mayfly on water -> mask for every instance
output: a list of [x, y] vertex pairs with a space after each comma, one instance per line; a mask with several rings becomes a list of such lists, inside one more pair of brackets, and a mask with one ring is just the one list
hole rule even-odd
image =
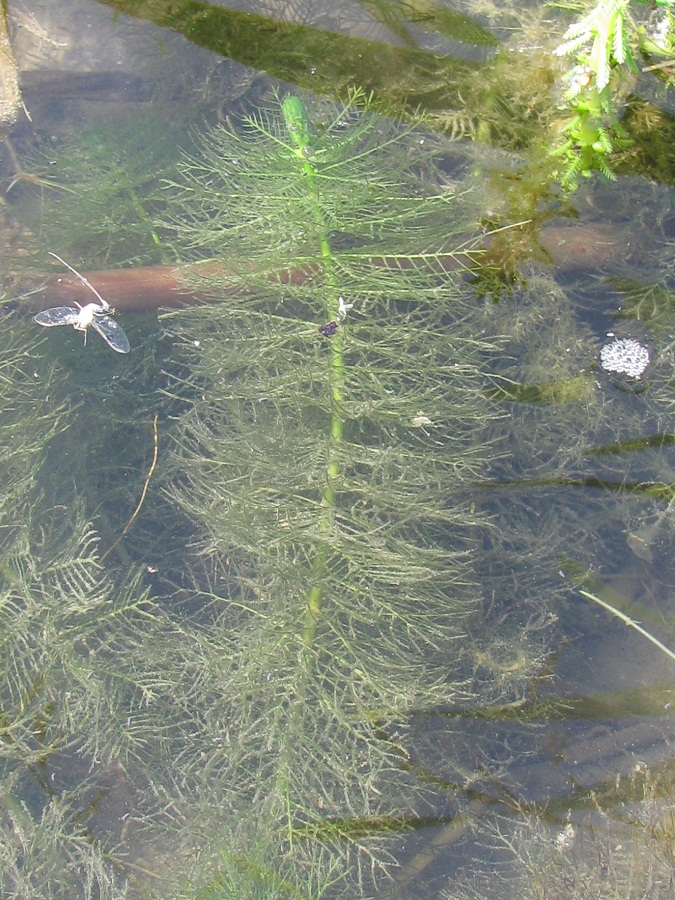
[[129, 341], [123, 329], [112, 317], [114, 311], [110, 305], [84, 276], [53, 252], [49, 251], [51, 255], [70, 270], [98, 299], [99, 303], [91, 303], [81, 306], [75, 301], [77, 308], [66, 306], [54, 307], [37, 313], [34, 317], [34, 321], [43, 326], [48, 327], [63, 325], [72, 325], [74, 329], [84, 332], [84, 342], [86, 346], [87, 330], [89, 326], [93, 327], [112, 349], [119, 353], [127, 353], [130, 349]]

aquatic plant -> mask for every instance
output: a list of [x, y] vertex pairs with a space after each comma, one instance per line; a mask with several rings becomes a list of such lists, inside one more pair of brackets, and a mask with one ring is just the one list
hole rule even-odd
[[[565, 33], [563, 41], [554, 52], [559, 55], [571, 57], [572, 64], [562, 80], [568, 84], [564, 100], [571, 114], [563, 128], [564, 142], [552, 152], [566, 164], [559, 174], [561, 184], [568, 189], [576, 188], [581, 177], [589, 177], [595, 169], [611, 179], [615, 177], [609, 161], [616, 144], [625, 144], [625, 135], [619, 127], [617, 112], [620, 99], [625, 93], [626, 72], [639, 72], [631, 49], [640, 46], [638, 27], [632, 17], [630, 0], [599, 0], [595, 7], [584, 17], [570, 26]], [[669, 11], [673, 6], [673, 0], [655, 0], [654, 6], [665, 10], [666, 14], [661, 20], [664, 40], [668, 40], [670, 25]]]
[[[7, 457], [6, 583], [3, 597], [5, 784], [14, 815], [7, 817], [7, 891], [68, 890], [78, 865], [91, 874], [81, 896], [123, 892], [124, 877], [151, 870], [166, 890], [206, 896], [229, 889], [270, 897], [292, 887], [311, 896], [365, 894], [392, 862], [392, 836], [411, 827], [431, 797], [430, 780], [413, 757], [439, 758], [432, 737], [410, 732], [409, 717], [449, 702], [477, 703], [474, 677], [501, 700], [522, 691], [527, 676], [501, 681], [511, 659], [504, 633], [487, 667], [474, 656], [482, 627], [482, 589], [473, 565], [485, 519], [470, 506], [469, 481], [497, 451], [487, 430], [499, 411], [485, 391], [484, 363], [495, 347], [472, 295], [450, 269], [462, 262], [457, 234], [471, 213], [443, 170], [445, 146], [421, 126], [402, 125], [372, 111], [361, 93], [344, 106], [318, 105], [309, 112], [296, 97], [205, 136], [201, 155], [184, 157], [181, 175], [165, 185], [165, 221], [152, 223], [164, 251], [187, 259], [186, 276], [219, 302], [164, 318], [172, 352], [155, 357], [150, 340], [121, 357], [77, 344], [67, 364], [40, 381], [46, 363], [35, 348], [17, 353], [17, 371], [31, 358], [26, 396], [39, 392], [48, 419], [21, 419], [29, 450], [15, 438], [19, 376], [6, 366], [7, 444], [18, 452]], [[39, 867], [10, 833], [15, 828], [46, 858]], [[159, 842], [172, 853], [171, 866], [152, 858]], [[543, 650], [539, 641], [523, 672], [535, 671]], [[106, 801], [116, 809], [110, 822], [97, 820]], [[530, 630], [523, 630], [519, 652], [528, 657]], [[12, 495], [12, 465], [25, 474]], [[35, 802], [24, 800], [38, 772]], [[51, 348], [69, 339], [57, 328]]]
[[[37, 847], [51, 847], [52, 878], [68, 883], [85, 834], [92, 840], [85, 870], [98, 875], [95, 890], [123, 893], [126, 878], [157, 896], [369, 896], [400, 859], [401, 836], [439, 812], [460, 812], [481, 778], [493, 781], [514, 755], [508, 739], [472, 731], [468, 720], [501, 722], [520, 714], [549, 651], [559, 600], [571, 593], [557, 560], [565, 552], [590, 567], [610, 532], [622, 529], [615, 496], [605, 491], [592, 509], [579, 496], [593, 437], [621, 440], [640, 417], [622, 407], [636, 396], [606, 397], [594, 382], [598, 337], [577, 323], [568, 295], [545, 274], [527, 272], [527, 287], [508, 303], [483, 304], [451, 268], [467, 260], [459, 234], [472, 228], [472, 201], [453, 180], [447, 144], [421, 126], [391, 121], [358, 92], [343, 107], [286, 97], [203, 135], [159, 193], [153, 180], [153, 229], [165, 255], [184, 261], [184, 283], [210, 296], [211, 304], [162, 314], [163, 340], [142, 342], [138, 321], [128, 357], [81, 345], [39, 391], [50, 417], [35, 421], [29, 444], [41, 451], [14, 458], [27, 469], [19, 549], [10, 558], [7, 604], [7, 722], [20, 722], [21, 742], [6, 741], [5, 782], [21, 797], [38, 769], [44, 791], [33, 805], [12, 807]], [[592, 463], [626, 487], [622, 462], [608, 453]], [[21, 873], [21, 846], [7, 839], [15, 884]], [[603, 523], [590, 542], [590, 515]]]
[[[386, 861], [387, 834], [411, 816], [426, 789], [407, 764], [407, 712], [452, 702], [472, 702], [470, 683], [475, 666], [469, 643], [460, 646], [469, 619], [481, 610], [481, 591], [471, 564], [482, 519], [472, 512], [465, 493], [468, 483], [494, 450], [485, 431], [496, 411], [483, 390], [482, 361], [495, 345], [480, 335], [474, 302], [448, 271], [463, 201], [456, 191], [439, 190], [435, 167], [443, 146], [420, 127], [404, 126], [361, 108], [368, 100], [357, 92], [344, 107], [306, 105], [294, 96], [205, 136], [202, 153], [181, 162], [182, 178], [167, 186], [180, 217], [162, 227], [178, 250], [192, 250], [185, 272], [190, 285], [222, 299], [212, 306], [166, 315], [163, 320], [178, 355], [168, 393], [186, 406], [174, 430], [172, 460], [163, 490], [196, 526], [189, 545], [204, 570], [195, 569], [194, 600], [216, 628], [219, 662], [195, 677], [191, 704], [202, 711], [201, 811], [213, 830], [211, 872], [241, 856], [282, 873], [320, 870], [338, 859], [347, 878], [364, 882]], [[214, 823], [236, 820], [238, 836]]]
[[494, 898], [534, 900], [543, 896], [556, 898], [569, 896], [613, 898], [649, 896], [665, 900], [671, 895], [675, 869], [673, 862], [675, 835], [673, 816], [673, 761], [660, 765], [647, 765], [638, 761], [629, 774], [600, 782], [589, 792], [590, 810], [580, 811], [578, 797], [558, 797], [546, 807], [523, 810], [517, 824], [504, 815], [487, 824], [475, 844], [476, 856], [466, 871], [459, 874], [452, 887], [441, 892], [443, 900], [488, 900]]
[[[65, 259], [89, 258], [91, 266], [106, 267], [112, 259], [118, 265], [168, 261], [153, 223], [158, 204], [158, 184], [175, 164], [179, 131], [183, 145], [187, 143], [181, 123], [160, 112], [142, 115], [118, 115], [115, 121], [99, 121], [90, 128], [52, 139], [47, 145], [34, 146], [16, 160], [31, 176], [14, 177], [8, 187], [10, 199], [23, 209], [23, 215], [40, 237], [40, 248], [57, 248]], [[150, 139], [160, 128], [165, 139], [161, 143]], [[158, 100], [156, 105], [159, 110], [166, 110]]]
[[99, 749], [119, 741], [115, 712], [121, 673], [112, 667], [107, 623], [119, 617], [128, 623], [144, 606], [143, 592], [129, 582], [117, 594], [96, 560], [97, 537], [68, 478], [58, 493], [47, 489], [51, 450], [62, 440], [68, 427], [70, 401], [58, 399], [59, 377], [53, 364], [40, 357], [38, 337], [25, 321], [6, 319], [0, 340], [0, 431], [5, 449], [0, 465], [4, 493], [0, 505], [0, 623], [2, 651], [2, 677], [0, 681], [0, 774], [3, 812], [0, 818], [0, 889], [4, 895], [25, 897], [56, 896], [121, 896], [112, 890], [119, 878], [88, 838], [78, 818], [78, 806], [54, 779], [56, 756], [77, 749], [94, 757]]

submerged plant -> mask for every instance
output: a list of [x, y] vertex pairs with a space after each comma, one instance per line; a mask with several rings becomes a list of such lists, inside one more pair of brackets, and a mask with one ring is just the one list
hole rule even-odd
[[206, 136], [202, 155], [182, 161], [183, 179], [169, 186], [181, 215], [173, 227], [177, 246], [195, 248], [185, 275], [191, 285], [222, 299], [213, 306], [168, 315], [164, 320], [189, 376], [177, 376], [168, 393], [186, 404], [173, 435], [172, 472], [164, 490], [198, 527], [191, 539], [193, 595], [210, 624], [218, 661], [195, 675], [190, 705], [202, 711], [199, 765], [200, 824], [236, 820], [237, 832], [217, 826], [211, 868], [214, 878], [240, 858], [283, 874], [340, 870], [352, 885], [387, 863], [387, 835], [412, 817], [426, 788], [410, 765], [406, 721], [410, 712], [454, 702], [471, 703], [474, 662], [465, 634], [469, 617], [480, 615], [481, 593], [472, 559], [483, 522], [471, 509], [466, 487], [485, 459], [495, 454], [485, 431], [496, 411], [484, 391], [483, 359], [495, 346], [483, 336], [475, 304], [452, 274], [462, 197], [437, 188], [435, 141], [425, 132], [358, 109], [366, 99], [357, 94], [343, 109], [320, 105], [309, 114], [297, 96]]
[[[97, 881], [86, 896], [122, 893], [105, 856], [122, 872], [151, 896], [356, 897], [375, 893], [380, 875], [404, 860], [405, 832], [469, 807], [482, 778], [493, 787], [513, 756], [506, 720], [518, 718], [547, 657], [558, 603], [571, 589], [559, 573], [563, 553], [591, 568], [609, 530], [616, 499], [604, 492], [597, 502], [598, 532], [589, 542], [588, 503], [570, 494], [588, 471], [589, 433], [622, 439], [629, 422], [616, 406], [637, 396], [604, 397], [592, 374], [600, 352], [596, 335], [576, 323], [568, 296], [549, 278], [529, 272], [527, 296], [485, 307], [452, 270], [462, 264], [460, 229], [470, 227], [471, 208], [448, 167], [447, 146], [424, 129], [379, 116], [358, 93], [344, 107], [305, 103], [293, 96], [208, 132], [165, 188], [166, 215], [152, 226], [165, 254], [181, 258], [185, 282], [213, 302], [163, 314], [166, 354], [135, 338], [128, 356], [77, 345], [72, 370], [39, 389], [49, 400], [49, 417], [32, 419], [31, 448], [6, 460], [6, 481], [25, 499], [6, 509], [7, 565], [2, 617], [5, 639], [5, 787], [16, 815], [4, 818], [10, 888], [29, 882], [12, 829], [23, 821], [34, 846], [55, 848], [34, 878], [70, 885], [73, 861]], [[25, 447], [14, 437], [15, 374], [6, 384], [7, 446]], [[39, 804], [25, 805], [22, 792], [38, 770], [46, 787]], [[614, 454], [605, 454], [590, 473], [621, 471]], [[95, 808], [108, 800], [114, 810], [102, 827]]]
[[[144, 113], [143, 118], [128, 116], [113, 122], [105, 121], [48, 145], [38, 153], [32, 150], [20, 164], [34, 175], [26, 181], [14, 179], [9, 186], [10, 197], [19, 205], [29, 199], [29, 221], [48, 248], [58, 248], [65, 259], [90, 258], [92, 266], [104, 267], [114, 258], [116, 265], [168, 260], [153, 223], [157, 208], [157, 188], [162, 176], [170, 171], [177, 154], [176, 146], [182, 125], [171, 120], [165, 109], [162, 115]], [[150, 139], [159, 128], [163, 136], [162, 142]]]
[[[571, 58], [572, 64], [563, 79], [567, 86], [564, 100], [571, 114], [563, 128], [565, 140], [552, 154], [562, 159], [565, 165], [558, 175], [564, 188], [575, 189], [581, 177], [590, 177], [593, 171], [599, 171], [612, 180], [614, 175], [609, 161], [617, 143], [625, 142], [625, 136], [617, 122], [618, 100], [625, 91], [624, 81], [628, 72], [638, 73], [632, 50], [639, 45], [638, 27], [632, 17], [630, 0], [599, 0], [595, 7], [583, 18], [569, 27], [554, 53]], [[673, 0], [655, 0], [654, 5], [667, 11], [673, 7]], [[666, 13], [664, 20], [663, 37], [668, 40], [670, 21]]]
[[[473, 298], [452, 273], [463, 207], [460, 194], [445, 187], [443, 147], [421, 127], [404, 126], [359, 108], [360, 94], [343, 108], [320, 106], [310, 116], [296, 97], [205, 138], [203, 156], [183, 160], [183, 178], [166, 187], [176, 218], [151, 226], [164, 247], [190, 257], [185, 274], [221, 302], [166, 318], [174, 349], [154, 376], [151, 351], [118, 356], [77, 345], [68, 370], [53, 371], [24, 333], [14, 347], [15, 320], [0, 340], [4, 503], [0, 508], [4, 557], [0, 601], [4, 651], [0, 740], [3, 786], [11, 812], [3, 819], [4, 893], [124, 896], [123, 874], [153, 871], [160, 895], [305, 892], [308, 896], [365, 894], [392, 861], [392, 838], [423, 814], [433, 792], [419, 762], [432, 738], [409, 737], [409, 716], [453, 702], [474, 703], [476, 660], [466, 627], [478, 636], [482, 597], [473, 559], [485, 521], [468, 499], [469, 481], [495, 450], [486, 431], [495, 414], [482, 366], [494, 348]], [[96, 823], [97, 809], [110, 796], [124, 801], [104, 827]], [[500, 676], [505, 649], [493, 661], [494, 697], [504, 700]], [[151, 857], [158, 840], [174, 855], [171, 867]], [[128, 438], [131, 408], [146, 448]], [[162, 378], [163, 397], [146, 388], [150, 377]], [[430, 746], [427, 759], [449, 764]], [[72, 888], [80, 870], [87, 884]]]
[[579, 798], [570, 795], [552, 800], [547, 807], [522, 810], [517, 823], [502, 816], [485, 825], [477, 839], [474, 857], [450, 887], [438, 894], [445, 900], [483, 900], [520, 898], [538, 900], [542, 897], [598, 897], [614, 900], [624, 897], [650, 897], [665, 900], [672, 895], [675, 870], [673, 859], [675, 836], [673, 809], [673, 760], [660, 765], [648, 765], [633, 756], [631, 771], [622, 777], [612, 776], [597, 782], [589, 792], [589, 810], [579, 810]]

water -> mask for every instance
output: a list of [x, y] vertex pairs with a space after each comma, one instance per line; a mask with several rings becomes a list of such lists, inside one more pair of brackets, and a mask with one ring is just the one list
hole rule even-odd
[[[562, 62], [550, 56], [569, 20], [548, 9], [432, 8], [300, 5], [242, 10], [133, 4], [62, 0], [10, 8], [11, 34], [30, 122], [19, 112], [4, 155], [6, 303], [0, 390], [3, 679], [1, 865], [4, 895], [27, 897], [537, 897], [670, 895], [672, 876], [672, 659], [629, 625], [632, 620], [672, 651], [672, 370], [672, 99], [649, 73], [636, 81], [626, 121], [636, 142], [616, 159], [617, 182], [595, 175], [571, 196], [560, 193], [548, 154], [560, 116]], [[70, 328], [38, 329], [30, 313], [86, 299], [49, 250], [83, 272], [112, 307], [132, 349], [124, 356]], [[596, 364], [610, 335], [647, 346], [651, 361], [638, 386], [611, 377]], [[349, 86], [376, 92], [372, 110], [348, 102]], [[420, 104], [428, 123], [406, 124]], [[288, 92], [302, 98], [303, 107], [281, 105]], [[401, 124], [382, 114], [381, 102], [404, 118]]]

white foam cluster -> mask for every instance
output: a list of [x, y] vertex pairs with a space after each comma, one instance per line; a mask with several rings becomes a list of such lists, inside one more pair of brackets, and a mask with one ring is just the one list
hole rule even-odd
[[616, 339], [602, 347], [600, 354], [600, 363], [604, 370], [637, 379], [641, 377], [649, 365], [650, 357], [648, 348], [633, 339]]

